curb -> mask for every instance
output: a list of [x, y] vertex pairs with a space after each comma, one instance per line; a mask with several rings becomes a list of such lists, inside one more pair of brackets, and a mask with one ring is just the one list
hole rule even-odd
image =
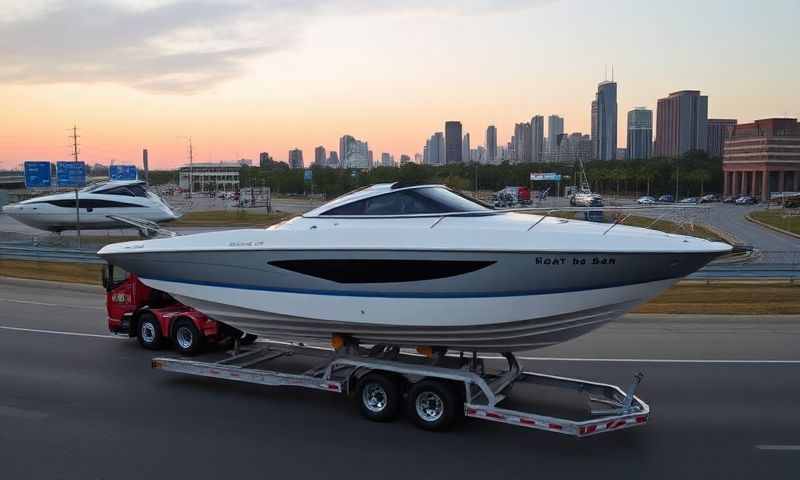
[[776, 227], [765, 222], [758, 220], [754, 218], [749, 213], [745, 215], [746, 219], [751, 222], [780, 233], [796, 238], [800, 239], [800, 235], [778, 227]]
[[702, 227], [705, 228], [723, 239], [731, 245], [742, 245], [742, 243], [732, 234], [712, 226], [708, 224], [702, 224]]

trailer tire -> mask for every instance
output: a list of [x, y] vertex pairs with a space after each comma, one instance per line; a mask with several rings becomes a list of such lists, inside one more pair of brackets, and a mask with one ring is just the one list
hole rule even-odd
[[177, 320], [173, 328], [173, 337], [176, 349], [183, 355], [193, 355], [199, 353], [202, 349], [204, 345], [204, 338], [202, 334], [192, 321], [187, 318], [182, 318]]
[[160, 324], [153, 314], [149, 312], [144, 312], [139, 315], [137, 326], [137, 336], [139, 344], [145, 349], [156, 350], [162, 348], [164, 340]]
[[246, 333], [248, 334], [243, 334], [243, 335], [240, 339], [240, 345], [251, 345], [255, 343], [258, 337], [257, 335]]
[[444, 431], [450, 429], [463, 415], [463, 403], [453, 384], [439, 380], [425, 379], [416, 383], [411, 387], [407, 399], [408, 414], [417, 426], [423, 429], [431, 431]]
[[371, 372], [362, 377], [359, 381], [355, 399], [358, 405], [361, 415], [370, 420], [380, 422], [388, 422], [396, 419], [400, 412], [402, 401], [402, 389], [400, 383], [395, 376], [385, 374], [377, 372]]

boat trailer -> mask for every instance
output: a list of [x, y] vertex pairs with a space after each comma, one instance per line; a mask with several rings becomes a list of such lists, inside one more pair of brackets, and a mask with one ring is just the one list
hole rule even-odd
[[[578, 437], [584, 437], [643, 425], [648, 421], [650, 408], [634, 394], [644, 375], [637, 373], [626, 392], [617, 386], [578, 379], [523, 371], [513, 354], [504, 354], [507, 368], [488, 369], [484, 358], [473, 355], [417, 355], [392, 346], [378, 345], [368, 348], [358, 346], [337, 351], [309, 345], [259, 340], [255, 345], [226, 352], [223, 358], [213, 361], [161, 357], [152, 359], [152, 368], [170, 372], [270, 386], [292, 386], [353, 395], [367, 418], [382, 421], [390, 420], [397, 415], [387, 415], [387, 409], [406, 397], [408, 412], [420, 427], [430, 430], [446, 429], [451, 423], [442, 421], [444, 407], [456, 411], [453, 419], [463, 416]], [[316, 366], [309, 369], [308, 359], [318, 360]], [[449, 387], [456, 395], [451, 397], [445, 387]], [[456, 399], [449, 408], [448, 398]], [[388, 381], [404, 387], [397, 389]]]

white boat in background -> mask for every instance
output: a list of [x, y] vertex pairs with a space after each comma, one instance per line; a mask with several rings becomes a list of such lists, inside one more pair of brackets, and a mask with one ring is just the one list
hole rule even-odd
[[364, 343], [406, 346], [436, 346], [465, 351], [509, 352], [551, 345], [583, 335], [666, 290], [671, 284], [731, 250], [731, 245], [622, 225], [614, 226], [528, 214], [497, 211], [440, 185], [405, 185], [399, 183], [377, 185], [347, 194], [303, 215], [267, 229], [232, 230], [108, 245], [98, 253], [110, 263], [137, 274], [146, 285], [164, 292], [222, 322], [250, 333], [274, 338], [328, 340], [336, 333]]
[[[180, 216], [156, 194], [147, 189], [144, 181], [130, 180], [128, 181], [111, 181], [92, 184], [78, 191], [77, 205], [80, 209], [80, 229], [91, 229], [124, 228], [130, 226], [117, 218], [128, 218], [157, 223], [176, 220]], [[76, 209], [76, 195], [74, 191], [38, 197], [2, 207], [2, 212], [22, 223], [41, 230], [56, 232], [76, 229], [77, 218]]]

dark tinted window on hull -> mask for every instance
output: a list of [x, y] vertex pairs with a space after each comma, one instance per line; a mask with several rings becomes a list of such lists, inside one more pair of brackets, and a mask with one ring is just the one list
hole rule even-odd
[[480, 203], [448, 189], [440, 187], [425, 187], [414, 189], [402, 190], [379, 195], [343, 205], [322, 213], [322, 215], [332, 215], [351, 216], [408, 215], [431, 214], [458, 212], [474, 212], [489, 211], [487, 207]]
[[336, 260], [289, 260], [268, 262], [273, 266], [314, 277], [341, 283], [391, 283], [419, 281], [446, 278], [476, 271], [496, 263], [492, 261], [465, 261], [431, 260], [355, 260], [334, 259]]
[[[80, 199], [79, 204], [80, 208], [94, 209], [95, 208], [143, 208], [138, 205], [130, 204], [119, 202], [103, 200], [87, 199]], [[53, 200], [41, 202], [34, 202], [37, 203], [43, 203], [54, 205], [60, 207], [72, 208], [74, 209], [76, 205], [75, 199], [66, 199], [62, 200]]]

